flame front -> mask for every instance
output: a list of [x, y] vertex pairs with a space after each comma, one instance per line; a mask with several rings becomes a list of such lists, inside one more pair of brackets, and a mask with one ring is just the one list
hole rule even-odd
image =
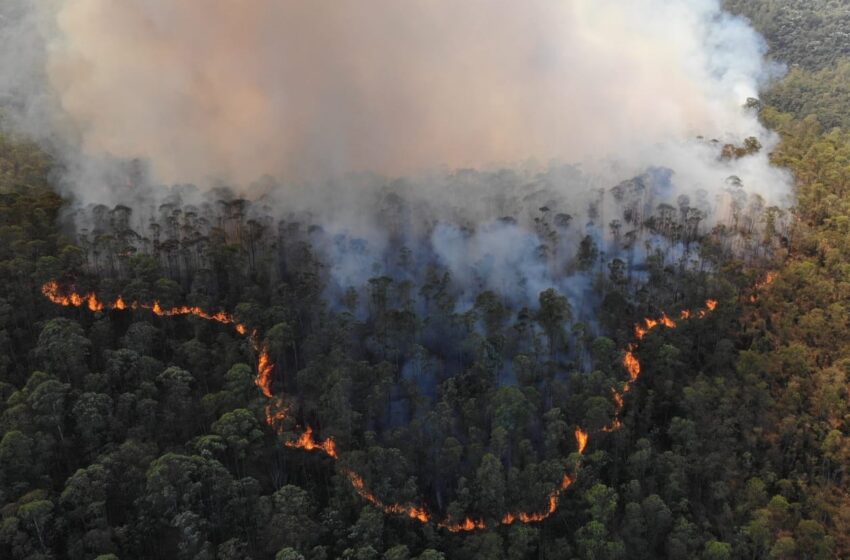
[[[129, 304], [119, 295], [113, 302], [101, 302], [95, 293], [81, 294], [74, 292], [64, 295], [57, 282], [51, 281], [44, 284], [41, 291], [51, 302], [63, 306], [84, 307], [94, 312], [107, 310], [146, 309], [161, 317], [189, 315], [233, 326], [240, 335], [248, 334], [247, 326], [235, 320], [234, 316], [222, 311], [210, 314], [197, 306], [182, 306], [163, 308], [157, 300], [152, 305], [134, 301]], [[266, 344], [261, 344], [254, 330], [250, 335], [258, 358], [256, 384], [269, 402], [266, 407], [266, 423], [279, 434], [284, 433], [284, 421], [288, 416], [283, 398], [273, 395], [272, 386], [275, 367]], [[344, 472], [358, 496], [388, 514], [402, 515], [423, 523], [431, 522], [432, 516], [425, 508], [407, 504], [386, 504], [368, 489], [362, 476], [346, 468]], [[641, 376], [641, 364], [636, 354], [638, 347], [636, 342], [628, 345], [622, 362], [630, 377], [619, 390], [612, 388], [612, 394], [615, 405], [615, 416], [610, 425], [602, 428], [601, 432], [614, 432], [622, 426], [620, 417], [624, 404], [623, 396]], [[536, 512], [508, 512], [499, 520], [500, 524], [509, 525], [518, 521], [524, 523], [540, 522], [554, 514], [558, 507], [562, 493], [572, 485], [575, 479], [565, 473], [560, 483], [547, 498], [547, 509]], [[312, 426], [307, 426], [298, 438], [284, 443], [285, 447], [321, 452], [335, 460], [340, 457], [335, 442], [331, 437], [321, 441], [314, 439]], [[651, 331], [659, 327], [676, 328], [676, 322], [665, 313], [658, 318], [646, 318], [635, 326], [635, 338], [639, 342]], [[468, 517], [458, 523], [447, 518], [437, 522], [437, 526], [451, 532], [462, 532], [484, 529], [487, 523], [481, 518]], [[718, 301], [710, 299], [705, 301], [705, 308], [696, 311], [682, 310], [679, 316], [683, 321], [694, 316], [703, 317], [717, 307]], [[578, 454], [583, 455], [589, 442], [589, 433], [576, 426], [575, 432]], [[774, 278], [769, 276], [768, 283]]]
[[[261, 390], [264, 395], [268, 398], [272, 397], [271, 387], [274, 365], [271, 361], [267, 346], [261, 346], [258, 355], [258, 372], [255, 383]], [[255, 340], [255, 347], [260, 346]]]
[[308, 426], [297, 440], [285, 442], [286, 447], [303, 449], [309, 451], [318, 450], [335, 459], [338, 458], [335, 442], [331, 437], [323, 441], [316, 441], [313, 437], [313, 431], [312, 427]]
[[635, 354], [636, 346], [634, 345], [629, 345], [624, 357], [623, 364], [628, 372], [630, 377], [630, 381], [633, 382], [639, 378], [641, 371], [641, 366], [639, 361]]
[[[42, 294], [55, 304], [70, 307], [85, 307], [94, 312], [109, 310], [124, 310], [129, 307], [121, 295], [111, 302], [101, 302], [95, 293], [80, 294], [76, 292], [72, 292], [66, 295], [62, 294], [58, 282], [54, 281], [49, 281], [42, 286]], [[237, 322], [231, 314], [221, 311], [211, 314], [196, 306], [180, 306], [169, 308], [163, 308], [159, 302], [155, 301], [153, 305], [135, 302], [130, 305], [133, 309], [147, 309], [159, 316], [167, 317], [171, 316], [190, 315], [224, 324], [232, 324], [239, 334], [247, 334], [247, 328], [244, 324]]]
[[[615, 407], [615, 414], [611, 424], [602, 428], [601, 432], [615, 432], [623, 426], [620, 417], [624, 404], [623, 395], [631, 390], [631, 386], [641, 377], [641, 364], [637, 356], [638, 344], [643, 339], [653, 330], [660, 327], [672, 329], [677, 328], [677, 323], [668, 315], [663, 312], [659, 318], [648, 317], [637, 323], [634, 328], [636, 342], [629, 343], [626, 347], [622, 363], [629, 375], [629, 380], [624, 383], [621, 391], [612, 390]], [[680, 320], [687, 320], [693, 317], [703, 318], [709, 313], [715, 310], [718, 305], [718, 301], [713, 299], [706, 299], [704, 308], [695, 310], [682, 309], [679, 313]]]
[[416, 507], [411, 505], [391, 504], [385, 504], [367, 488], [365, 482], [361, 476], [355, 472], [350, 470], [344, 470], [345, 473], [358, 495], [365, 500], [386, 513], [395, 514], [400, 514], [419, 521], [423, 523], [427, 523], [431, 517], [425, 509]]

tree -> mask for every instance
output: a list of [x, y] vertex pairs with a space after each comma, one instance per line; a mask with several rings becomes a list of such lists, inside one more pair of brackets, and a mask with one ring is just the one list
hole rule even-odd
[[79, 381], [88, 370], [87, 359], [91, 344], [89, 340], [84, 336], [84, 332], [79, 323], [62, 318], [56, 318], [48, 321], [42, 330], [35, 349], [35, 355], [39, 363], [44, 370], [67, 382], [72, 380]]
[[265, 532], [266, 544], [266, 550], [272, 552], [285, 547], [291, 547], [298, 550], [307, 550], [319, 540], [319, 525], [313, 520], [316, 510], [316, 505], [308, 492], [303, 489], [293, 485], [285, 485], [271, 495], [271, 515]]
[[494, 455], [487, 453], [482, 459], [481, 463], [476, 472], [475, 488], [477, 499], [477, 509], [489, 519], [500, 519], [505, 510], [505, 496], [506, 490], [504, 470], [502, 464]]
[[252, 450], [257, 451], [263, 437], [263, 433], [257, 420], [253, 413], [243, 407], [224, 414], [217, 421], [213, 423], [211, 428], [213, 433], [222, 437], [231, 453], [231, 457], [237, 467], [237, 472], [243, 471], [246, 454]]
[[112, 425], [113, 400], [107, 394], [86, 392], [80, 395], [71, 410], [75, 421], [76, 431], [89, 452], [93, 452], [99, 448], [109, 436], [109, 432]]
[[565, 336], [564, 331], [564, 327], [572, 318], [572, 309], [567, 298], [561, 295], [554, 289], [551, 288], [543, 291], [539, 295], [539, 302], [540, 308], [537, 314], [537, 320], [543, 328], [549, 342], [550, 355], [553, 359], [560, 343], [562, 343]]

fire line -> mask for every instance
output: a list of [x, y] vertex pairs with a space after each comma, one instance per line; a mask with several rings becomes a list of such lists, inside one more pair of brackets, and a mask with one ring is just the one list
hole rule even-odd
[[[196, 306], [178, 306], [164, 309], [158, 300], [151, 304], [134, 301], [129, 303], [120, 295], [112, 302], [101, 301], [95, 293], [80, 294], [75, 291], [64, 295], [57, 281], [49, 281], [42, 286], [42, 294], [57, 305], [84, 308], [94, 312], [109, 310], [148, 310], [158, 316], [167, 317], [190, 315], [232, 326], [241, 336], [249, 333], [248, 327], [230, 314], [222, 311], [210, 313]], [[437, 526], [452, 532], [466, 532], [487, 528], [485, 519], [469, 517], [459, 521], [448, 518], [437, 521], [427, 509], [410, 504], [386, 503], [369, 490], [362, 476], [350, 469], [343, 469], [344, 473], [358, 496], [388, 514], [402, 515], [423, 523], [435, 522]], [[609, 425], [602, 428], [601, 432], [614, 432], [623, 426], [620, 417], [624, 404], [623, 396], [641, 376], [641, 364], [636, 355], [638, 344], [649, 332], [660, 327], [676, 329], [677, 323], [665, 313], [658, 318], [646, 318], [635, 326], [635, 342], [627, 345], [622, 364], [630, 376], [620, 391], [612, 387], [612, 395], [615, 405], [615, 417]], [[258, 358], [255, 383], [269, 402], [266, 407], [266, 422], [277, 434], [282, 434], [288, 410], [281, 396], [275, 396], [272, 389], [275, 367], [266, 344], [261, 342], [257, 330], [252, 330], [249, 335]], [[564, 474], [558, 486], [548, 495], [546, 508], [536, 512], [507, 512], [498, 521], [498, 525], [509, 525], [516, 522], [531, 523], [543, 521], [557, 511], [562, 493], [572, 485], [575, 479], [568, 474]], [[306, 426], [298, 438], [284, 442], [285, 447], [320, 452], [335, 460], [340, 457], [333, 437], [318, 441], [314, 438], [312, 426]], [[717, 307], [717, 301], [709, 299], [705, 303], [705, 307], [694, 311], [684, 310], [680, 311], [680, 319], [685, 320], [695, 316], [702, 318]], [[583, 456], [590, 440], [589, 433], [576, 426], [575, 435], [578, 455]], [[576, 470], [581, 465], [577, 461]]]

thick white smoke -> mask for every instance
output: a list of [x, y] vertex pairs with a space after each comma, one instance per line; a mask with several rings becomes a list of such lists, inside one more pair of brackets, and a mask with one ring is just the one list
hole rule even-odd
[[[717, 0], [440, 0], [299, 1], [259, 0], [145, 0], [131, 3], [108, 0], [49, 0], [18, 8], [16, 25], [3, 25], [3, 87], [36, 93], [29, 75], [22, 75], [8, 44], [39, 56], [48, 84], [38, 96], [50, 96], [58, 107], [42, 135], [71, 139], [87, 161], [77, 160], [76, 193], [84, 200], [104, 200], [111, 188], [107, 180], [90, 172], [106, 157], [149, 161], [156, 182], [208, 185], [217, 180], [244, 185], [265, 174], [299, 180], [367, 170], [396, 176], [429, 169], [513, 165], [526, 160], [578, 162], [616, 157], [625, 173], [658, 164], [694, 167], [666, 148], [699, 135], [721, 139], [766, 136], [754, 117], [741, 108], [765, 78], [763, 41], [746, 23], [723, 12]], [[782, 192], [774, 178], [765, 174], [749, 184], [767, 194]], [[47, 126], [46, 109], [22, 119], [30, 132]]]

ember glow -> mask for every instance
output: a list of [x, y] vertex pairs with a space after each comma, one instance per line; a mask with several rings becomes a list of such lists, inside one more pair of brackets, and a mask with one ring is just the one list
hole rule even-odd
[[759, 298], [758, 292], [765, 288], [769, 286], [774, 282], [778, 275], [777, 271], [769, 271], [762, 280], [758, 281], [754, 286], [753, 293], [750, 297], [750, 302], [755, 303]]
[[[249, 333], [247, 326], [239, 322], [230, 314], [222, 311], [210, 313], [192, 305], [163, 308], [159, 302], [148, 304], [134, 301], [128, 304], [120, 295], [112, 302], [102, 302], [95, 293], [82, 294], [72, 291], [66, 295], [55, 280], [43, 284], [42, 292], [51, 302], [64, 306], [83, 308], [96, 312], [107, 310], [149, 310], [158, 316], [167, 317], [190, 315], [232, 326], [240, 335]], [[281, 435], [285, 432], [284, 422], [288, 417], [286, 404], [281, 396], [275, 396], [272, 390], [275, 368], [267, 344], [261, 343], [257, 331], [252, 331], [250, 336], [258, 359], [255, 383], [269, 402], [266, 407], [266, 423]], [[434, 522], [433, 516], [425, 507], [408, 504], [386, 503], [369, 490], [363, 477], [353, 470], [343, 469], [344, 474], [360, 497], [387, 514], [402, 515], [422, 523]], [[628, 344], [622, 363], [630, 375], [620, 390], [612, 387], [612, 394], [615, 405], [615, 416], [610, 425], [602, 428], [601, 432], [613, 432], [623, 427], [620, 417], [624, 404], [623, 396], [640, 377], [641, 365], [637, 356], [638, 342]], [[562, 493], [574, 483], [574, 478], [565, 472], [559, 484], [547, 497], [547, 508], [534, 512], [507, 512], [499, 519], [497, 524], [510, 525], [516, 522], [533, 523], [545, 520], [557, 511]], [[297, 438], [284, 443], [285, 447], [320, 452], [335, 460], [340, 457], [334, 438], [316, 439], [312, 426], [306, 426]], [[467, 532], [486, 528], [487, 524], [483, 518], [467, 517], [460, 522], [446, 518], [436, 522], [437, 526], [451, 532]], [[663, 312], [659, 318], [646, 318], [635, 326], [635, 337], [639, 342], [651, 331], [660, 327], [676, 328], [676, 322]], [[682, 310], [679, 316], [683, 321], [694, 316], [702, 317], [716, 309], [718, 301], [710, 299], [705, 302], [705, 307], [696, 311]], [[574, 431], [578, 454], [583, 455], [590, 440], [590, 434], [577, 426]]]

